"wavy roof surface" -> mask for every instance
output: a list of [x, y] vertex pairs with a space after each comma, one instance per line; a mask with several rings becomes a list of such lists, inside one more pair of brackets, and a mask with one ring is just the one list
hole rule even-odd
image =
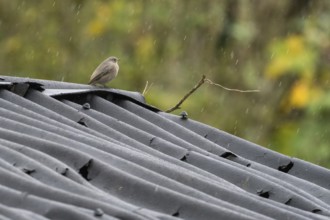
[[103, 89], [85, 85], [60, 82], [1, 76], [0, 85], [0, 219], [135, 219], [266, 219], [330, 219], [330, 171], [326, 169], [299, 159], [286, 156], [191, 119], [181, 116], [165, 113], [145, 103], [143, 97], [139, 93], [113, 89]]

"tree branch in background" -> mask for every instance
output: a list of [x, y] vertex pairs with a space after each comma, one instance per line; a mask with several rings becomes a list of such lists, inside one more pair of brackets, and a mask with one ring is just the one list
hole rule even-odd
[[202, 77], [200, 81], [183, 97], [175, 106], [165, 111], [165, 112], [169, 113], [175, 110], [180, 108], [181, 104], [192, 94], [202, 85], [205, 81], [206, 76], [204, 75], [202, 75]]
[[[165, 111], [167, 113], [169, 113], [175, 110], [180, 109], [180, 107], [185, 100], [191, 95], [202, 85], [206, 82], [207, 83], [211, 85], [214, 85], [226, 90], [229, 91], [245, 93], [261, 92], [258, 90], [248, 90], [232, 89], [225, 87], [219, 84], [215, 83], [209, 79], [207, 79], [205, 75], [202, 75], [202, 77], [198, 83], [180, 100], [175, 106]], [[148, 85], [148, 82], [147, 83]], [[147, 88], [147, 85], [146, 86]]]
[[232, 89], [228, 88], [216, 83], [215, 83], [212, 81], [208, 79], [205, 79], [205, 82], [209, 83], [208, 84], [217, 86], [222, 88], [228, 91], [239, 92], [243, 93], [247, 93], [260, 92], [259, 90], [248, 90]]

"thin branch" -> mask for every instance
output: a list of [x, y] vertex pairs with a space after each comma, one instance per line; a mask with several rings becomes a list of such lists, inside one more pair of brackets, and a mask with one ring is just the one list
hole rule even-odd
[[146, 84], [142, 93], [143, 97], [144, 96], [147, 90], [148, 86], [148, 81], [146, 81]]
[[[206, 82], [207, 83], [211, 85], [214, 85], [223, 88], [224, 90], [236, 92], [247, 93], [260, 92], [260, 90], [247, 90], [233, 89], [225, 87], [219, 84], [215, 83], [209, 79], [207, 79], [205, 75], [202, 75], [202, 77], [198, 83], [179, 101], [175, 106], [165, 111], [167, 113], [169, 113], [175, 110], [180, 109], [180, 107], [185, 100], [197, 90], [200, 86]], [[148, 80], [144, 91], [143, 92], [144, 95], [146, 89], [148, 85]], [[148, 91], [147, 89], [146, 93]]]
[[153, 83], [150, 84], [150, 87], [148, 81], [146, 81], [146, 84], [144, 89], [142, 93], [143, 96], [145, 96], [150, 89], [152, 87]]
[[202, 85], [205, 81], [206, 76], [204, 74], [201, 79], [187, 94], [173, 107], [165, 111], [167, 113], [169, 113], [180, 108], [181, 104], [191, 95]]
[[205, 83], [206, 82], [209, 84], [217, 86], [222, 88], [228, 91], [232, 91], [236, 92], [247, 93], [260, 92], [260, 90], [248, 90], [232, 89], [228, 88], [216, 83], [215, 83], [212, 81], [208, 79], [205, 79]]
[[145, 93], [146, 94], [147, 94], [153, 85], [153, 81], [147, 89]]

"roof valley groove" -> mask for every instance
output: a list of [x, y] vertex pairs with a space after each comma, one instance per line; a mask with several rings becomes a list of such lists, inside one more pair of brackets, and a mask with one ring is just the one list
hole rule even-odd
[[105, 219], [290, 219], [328, 219], [330, 215], [330, 170], [295, 158], [283, 155], [188, 118], [184, 118], [163, 112], [156, 108], [147, 104], [141, 94], [122, 90], [101, 88], [85, 85], [61, 82], [14, 77], [1, 76], [0, 91], [0, 198], [9, 198], [0, 201], [0, 217], [15, 219], [24, 215], [26, 219], [42, 219], [56, 217], [63, 219], [93, 219], [101, 217]]

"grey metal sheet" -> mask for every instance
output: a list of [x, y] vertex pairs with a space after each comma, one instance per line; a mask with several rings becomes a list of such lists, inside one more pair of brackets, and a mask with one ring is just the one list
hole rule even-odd
[[288, 157], [193, 120], [161, 112], [157, 108], [147, 105], [140, 93], [111, 89], [100, 89], [86, 85], [13, 77], [1, 77], [0, 90], [0, 199], [0, 215], [0, 219], [129, 219], [330, 219], [330, 170], [295, 158]]

